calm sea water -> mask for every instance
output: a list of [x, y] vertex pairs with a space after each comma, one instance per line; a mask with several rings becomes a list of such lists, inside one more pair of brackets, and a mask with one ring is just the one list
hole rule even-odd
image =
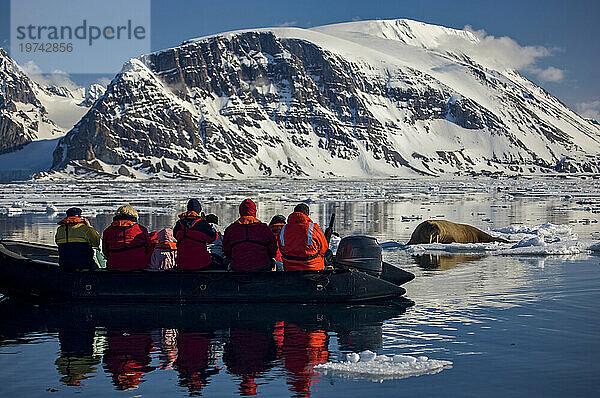
[[[59, 305], [22, 306], [9, 300], [0, 305], [0, 396], [217, 396], [375, 396], [596, 396], [600, 370], [596, 360], [600, 352], [600, 256], [586, 253], [568, 256], [485, 256], [451, 255], [415, 257], [400, 249], [385, 249], [384, 258], [416, 274], [416, 279], [405, 286], [414, 306], [263, 306], [132, 307]], [[13, 209], [0, 216], [0, 235], [6, 238], [51, 243], [59, 214], [46, 214], [46, 206], [62, 209], [75, 204], [85, 206], [92, 224], [101, 230], [110, 222], [110, 211], [125, 200], [139, 207], [142, 222], [152, 230], [173, 224], [187, 197], [200, 196], [208, 211], [218, 214], [223, 227], [236, 218], [236, 205], [245, 195], [259, 199], [259, 217], [267, 221], [276, 213], [288, 214], [299, 199], [309, 202], [315, 218], [322, 225], [332, 212], [336, 212], [336, 228], [342, 236], [359, 233], [404, 242], [421, 219], [440, 217], [485, 228], [504, 227], [515, 223], [540, 224], [548, 222], [570, 225], [580, 239], [599, 239], [598, 185], [591, 181], [496, 182], [487, 180], [459, 182], [367, 182], [334, 184], [297, 182], [276, 185], [243, 183], [216, 184], [210, 189], [192, 184], [177, 186], [118, 184], [63, 185], [59, 184], [6, 185], [1, 188], [0, 206]], [[441, 372], [381, 382], [323, 374], [312, 368], [319, 363], [344, 360], [346, 353], [368, 350], [383, 354], [424, 355], [453, 362], [452, 367]]]

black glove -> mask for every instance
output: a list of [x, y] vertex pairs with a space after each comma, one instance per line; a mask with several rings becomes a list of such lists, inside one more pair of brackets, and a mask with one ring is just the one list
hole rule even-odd
[[218, 217], [214, 214], [207, 214], [205, 218], [208, 223], [214, 224], [218, 224]]

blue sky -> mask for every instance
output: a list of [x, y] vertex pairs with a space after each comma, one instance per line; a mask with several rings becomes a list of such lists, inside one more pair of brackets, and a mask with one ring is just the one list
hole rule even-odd
[[[175, 0], [165, 1], [153, 0], [152, 5], [151, 45], [153, 50], [174, 46], [190, 38], [231, 30], [248, 28], [285, 25], [307, 27], [356, 20], [406, 18], [462, 29], [467, 25], [497, 37], [508, 36], [522, 46], [543, 46], [548, 55], [536, 58], [536, 63], [521, 72], [573, 108], [600, 113], [600, 81], [597, 70], [600, 59], [600, 0], [506, 0], [502, 1], [432, 0], [387, 0], [373, 1], [335, 0], [327, 1], [321, 0], [283, 1], [251, 0], [239, 1], [227, 0], [193, 1]], [[9, 48], [9, 0], [0, 0], [0, 47]], [[74, 76], [76, 82], [83, 81], [87, 78]], [[543, 74], [539, 71], [556, 72]]]

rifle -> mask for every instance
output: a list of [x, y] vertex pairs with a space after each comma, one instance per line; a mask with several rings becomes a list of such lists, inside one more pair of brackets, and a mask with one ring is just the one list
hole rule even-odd
[[326, 229], [324, 233], [325, 236], [328, 243], [330, 242], [331, 237], [333, 233], [334, 224], [335, 220], [335, 214], [334, 212], [331, 216], [329, 223], [329, 225]]

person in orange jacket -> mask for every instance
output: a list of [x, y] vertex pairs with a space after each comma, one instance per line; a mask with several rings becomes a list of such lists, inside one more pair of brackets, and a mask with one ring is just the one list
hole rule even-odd
[[287, 224], [281, 228], [279, 243], [285, 271], [308, 270], [324, 270], [324, 256], [328, 248], [328, 243], [324, 233], [321, 231], [320, 227], [309, 218], [309, 209], [306, 204], [302, 203], [296, 206], [293, 213], [288, 216]]

